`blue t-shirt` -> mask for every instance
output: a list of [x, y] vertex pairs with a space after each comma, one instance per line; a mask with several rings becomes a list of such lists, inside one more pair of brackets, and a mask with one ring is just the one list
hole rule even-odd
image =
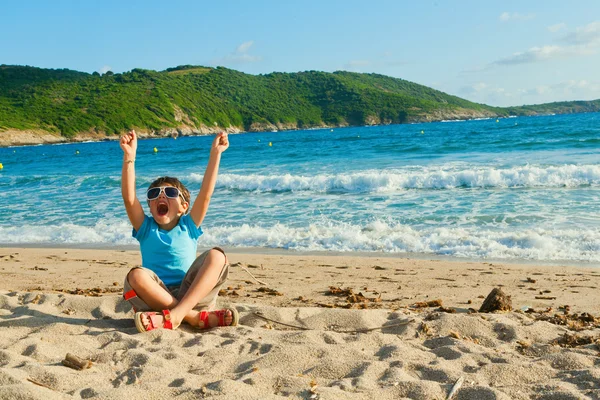
[[139, 240], [143, 267], [150, 269], [156, 273], [166, 286], [175, 286], [180, 285], [186, 273], [196, 257], [198, 239], [203, 233], [200, 227], [196, 226], [189, 213], [180, 217], [178, 224], [172, 229], [168, 231], [161, 229], [152, 217], [146, 216], [138, 231], [133, 230], [132, 236]]

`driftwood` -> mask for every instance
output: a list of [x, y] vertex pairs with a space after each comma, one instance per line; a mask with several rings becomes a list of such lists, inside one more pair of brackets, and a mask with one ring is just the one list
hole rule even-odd
[[92, 362], [90, 360], [86, 360], [74, 355], [70, 353], [67, 353], [65, 358], [66, 359], [62, 360], [62, 364], [70, 368], [76, 369], [77, 370], [81, 370], [90, 368], [92, 366]]
[[241, 268], [251, 276], [257, 283], [267, 286], [267, 283], [264, 282], [257, 279], [248, 269], [243, 266], [240, 265], [240, 269]]
[[512, 311], [512, 305], [511, 296], [506, 295], [500, 288], [494, 288], [487, 296], [479, 310], [479, 312], [483, 312], [485, 313], [497, 311]]

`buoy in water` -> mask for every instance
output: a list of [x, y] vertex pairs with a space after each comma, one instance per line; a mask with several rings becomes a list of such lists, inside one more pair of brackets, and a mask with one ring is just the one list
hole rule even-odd
[[269, 142], [269, 146], [272, 146], [272, 142]]
[[498, 123], [499, 121], [497, 118], [496, 122]]
[[79, 154], [79, 150], [76, 150], [75, 154]]
[[329, 130], [332, 132], [333, 132], [333, 129]]
[[424, 134], [424, 130], [420, 130], [422, 131], [419, 133]]
[[153, 152], [156, 153], [158, 152], [158, 149], [155, 147], [154, 146]]
[[260, 139], [258, 139], [258, 142], [260, 142]]
[[0, 164], [0, 170], [4, 169], [3, 168], [3, 164], [1, 162]]

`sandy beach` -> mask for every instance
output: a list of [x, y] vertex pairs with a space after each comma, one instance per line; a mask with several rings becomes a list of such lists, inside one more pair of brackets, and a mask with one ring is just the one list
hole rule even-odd
[[[39, 248], [0, 248], [0, 399], [125, 398], [131, 397], [193, 399], [200, 398], [263, 399], [291, 398], [300, 399], [447, 399], [455, 387], [451, 399], [600, 399], [600, 300], [600, 269], [592, 267], [523, 265], [494, 262], [433, 260], [373, 256], [289, 254], [229, 254], [232, 271], [219, 303], [236, 307], [241, 315], [240, 326], [200, 332], [188, 328], [137, 334], [131, 309], [121, 298], [122, 280], [129, 269], [140, 263], [139, 251]], [[511, 296], [512, 312], [478, 313], [486, 296], [496, 287]], [[89, 369], [75, 370], [61, 364], [68, 352], [93, 363]]]

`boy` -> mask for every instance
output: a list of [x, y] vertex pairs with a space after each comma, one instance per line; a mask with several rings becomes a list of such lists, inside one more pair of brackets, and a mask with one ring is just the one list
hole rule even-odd
[[150, 186], [147, 192], [147, 200], [151, 216], [146, 216], [135, 192], [135, 160], [137, 149], [137, 136], [133, 130], [120, 138], [120, 146], [124, 153], [122, 172], [122, 194], [128, 217], [133, 227], [133, 235], [140, 243], [143, 266], [134, 268], [127, 275], [124, 285], [124, 298], [131, 303], [135, 312], [135, 323], [138, 330], [144, 332], [158, 328], [175, 329], [184, 321], [193, 326], [203, 329], [219, 326], [236, 326], [239, 318], [236, 309], [213, 310], [218, 292], [228, 275], [228, 265], [226, 256], [220, 248], [214, 248], [196, 257], [197, 240], [202, 233], [200, 226], [206, 214], [217, 178], [221, 155], [229, 146], [227, 134], [221, 131], [215, 138], [211, 147], [209, 160], [199, 194], [190, 210], [190, 193], [178, 179], [169, 177], [158, 178]]

